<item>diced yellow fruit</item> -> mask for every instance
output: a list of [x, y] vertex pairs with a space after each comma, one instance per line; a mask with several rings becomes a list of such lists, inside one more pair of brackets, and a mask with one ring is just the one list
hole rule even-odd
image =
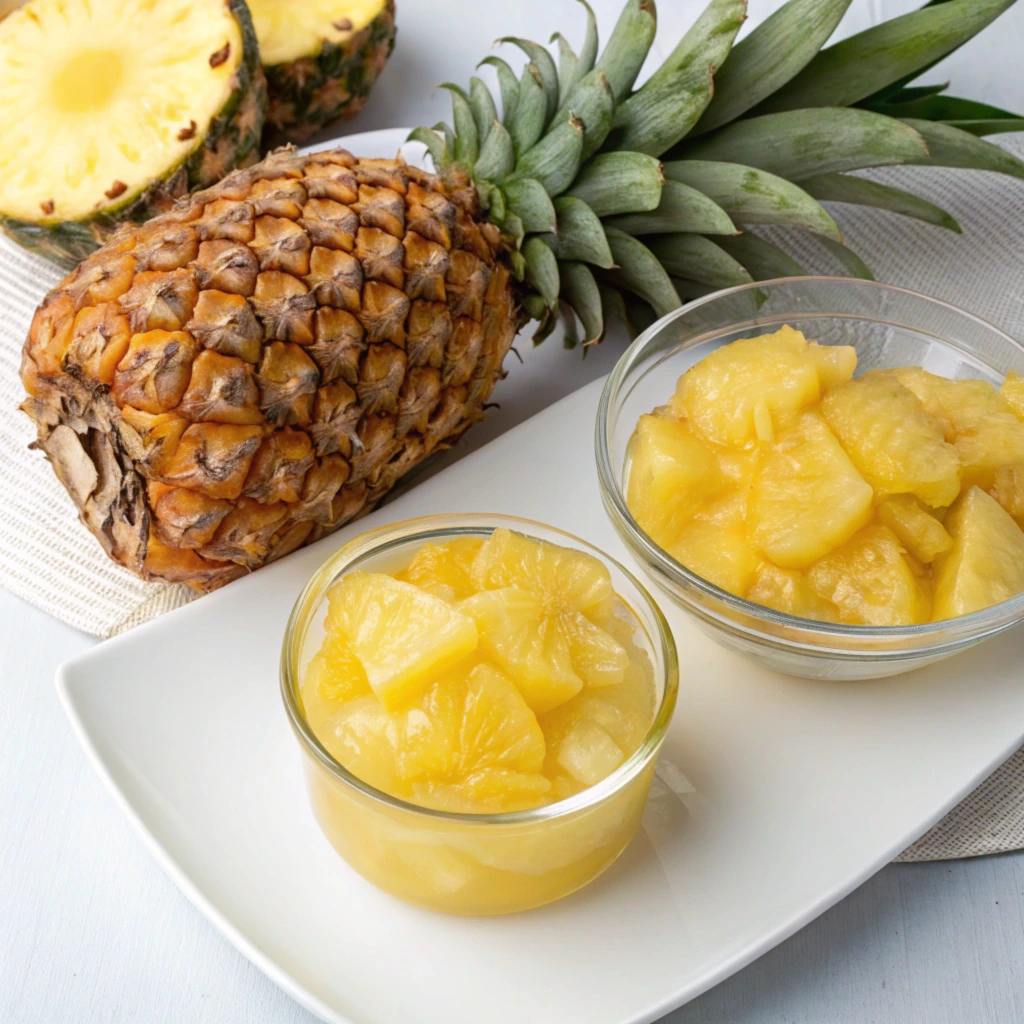
[[996, 499], [1011, 516], [1018, 520], [1024, 519], [1024, 464], [1018, 464], [1013, 466], [1002, 467], [996, 471], [989, 493]]
[[[817, 412], [808, 412], [801, 415], [795, 424], [782, 434], [774, 447], [761, 454], [751, 490], [747, 517], [752, 543], [772, 561], [783, 568], [805, 568], [847, 540], [871, 519], [873, 492]], [[709, 551], [705, 557], [713, 560], [715, 552]]]
[[718, 447], [714, 451], [721, 474], [729, 483], [749, 487], [758, 461], [760, 449], [758, 447], [742, 450]]
[[790, 416], [819, 399], [820, 389], [816, 358], [809, 355], [807, 341], [801, 333], [784, 326], [777, 333], [736, 341], [714, 351], [680, 377], [672, 402], [672, 410], [677, 416], [684, 417], [709, 441], [725, 445], [745, 446], [757, 437], [754, 417], [757, 404], [763, 402], [777, 433]]
[[517, 772], [498, 768], [480, 769], [459, 782], [441, 782], [433, 780], [423, 780], [412, 783], [412, 796], [416, 803], [439, 810], [460, 813], [506, 813], [529, 809], [547, 801], [552, 787], [551, 781], [542, 774]]
[[800, 617], [833, 622], [839, 621], [839, 611], [832, 602], [821, 597], [814, 591], [804, 571], [783, 569], [766, 562], [758, 572], [752, 585], [746, 595], [749, 600], [784, 613]]
[[807, 351], [814, 361], [817, 369], [822, 392], [851, 379], [856, 369], [857, 363], [856, 349], [851, 346], [823, 346], [811, 341]]
[[1024, 378], [1011, 370], [1007, 374], [999, 390], [999, 396], [1020, 420], [1024, 422]]
[[848, 542], [810, 567], [807, 574], [809, 582], [818, 595], [830, 601], [839, 609], [840, 619], [844, 623], [880, 626], [910, 625], [929, 621], [931, 609], [931, 597], [927, 582], [917, 576], [896, 535], [884, 525], [870, 524]]
[[473, 578], [477, 589], [486, 590], [515, 587], [537, 591], [549, 611], [572, 609], [588, 614], [594, 613], [609, 614], [614, 604], [614, 593], [610, 573], [599, 560], [581, 551], [529, 538], [504, 528], [498, 528], [483, 544], [473, 564]]
[[559, 625], [566, 640], [574, 670], [589, 687], [604, 687], [614, 685], [622, 681], [630, 660], [626, 649], [611, 635], [580, 612], [568, 611], [558, 616]]
[[892, 370], [876, 371], [874, 375], [894, 377], [917, 396], [929, 413], [941, 422], [945, 420], [947, 426], [947, 440], [953, 440], [954, 436], [986, 416], [1007, 411], [990, 383], [979, 380], [953, 380], [933, 374], [918, 367], [901, 367]]
[[823, 399], [821, 405], [822, 414], [849, 457], [866, 480], [881, 494], [913, 493], [933, 507], [947, 506], [956, 498], [960, 488], [960, 464], [956, 449], [945, 441], [942, 424], [928, 413], [914, 393], [891, 377], [870, 374], [832, 388]]
[[878, 520], [893, 531], [901, 542], [911, 554], [922, 562], [929, 563], [952, 546], [952, 539], [942, 523], [924, 507], [918, 499], [908, 494], [890, 495], [880, 502], [877, 509]]
[[303, 674], [301, 684], [301, 695], [304, 710], [308, 719], [318, 720], [332, 713], [337, 705], [371, 693], [365, 670], [353, 651], [347, 637], [339, 632], [328, 632], [318, 652], [312, 657]]
[[746, 524], [746, 493], [741, 490], [728, 495], [700, 513], [685, 527], [676, 540], [667, 550], [670, 555], [697, 575], [734, 594], [743, 594], [752, 582], [762, 560], [749, 541]]
[[561, 742], [556, 755], [558, 764], [576, 780], [586, 786], [591, 786], [610, 774], [626, 759], [623, 751], [600, 725], [589, 719], [584, 719], [577, 722]]
[[944, 524], [953, 539], [953, 547], [935, 561], [935, 599], [934, 618], [938, 620], [969, 614], [1005, 600], [1024, 590], [1024, 533], [1000, 504], [977, 486], [966, 491], [950, 510]]
[[420, 587], [450, 602], [461, 600], [476, 591], [471, 574], [472, 564], [484, 541], [479, 537], [461, 537], [441, 544], [426, 544], [419, 549], [406, 569], [398, 574], [397, 578]]
[[448, 603], [412, 585], [380, 573], [353, 572], [343, 578], [329, 593], [328, 629], [342, 632], [348, 639], [355, 655], [363, 665], [370, 687], [387, 710], [394, 710], [418, 695], [433, 681], [477, 648], [477, 628], [473, 619], [452, 608]]
[[964, 489], [976, 484], [986, 490], [992, 487], [1000, 470], [1017, 467], [1024, 467], [1024, 424], [1007, 410], [987, 415], [957, 433], [954, 443], [962, 464], [962, 473]]
[[717, 497], [726, 485], [714, 455], [694, 436], [684, 421], [644, 414], [640, 419], [629, 445], [628, 481], [626, 494], [627, 506], [641, 528], [662, 548], [671, 543], [683, 527], [701, 507]]

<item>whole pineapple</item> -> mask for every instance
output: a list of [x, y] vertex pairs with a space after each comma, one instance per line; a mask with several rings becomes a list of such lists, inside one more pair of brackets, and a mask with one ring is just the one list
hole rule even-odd
[[820, 51], [850, 0], [792, 0], [741, 43], [722, 68], [744, 16], [743, 0], [714, 0], [658, 71], [637, 91], [632, 87], [655, 34], [652, 0], [629, 0], [600, 59], [593, 14], [579, 55], [562, 42], [559, 66], [542, 46], [515, 39], [530, 59], [520, 76], [495, 57], [503, 114], [480, 79], [452, 89], [455, 126], [413, 132], [430, 150], [437, 175], [391, 160], [356, 160], [341, 149], [302, 157], [286, 150], [195, 195], [141, 227], [127, 224], [48, 296], [34, 319], [24, 354], [25, 409], [37, 423], [39, 441], [90, 527], [113, 558], [144, 576], [211, 589], [367, 512], [404, 472], [478, 420], [521, 319], [535, 317], [542, 337], [561, 316], [571, 339], [578, 319], [586, 342], [599, 340], [610, 315], [642, 321], [680, 306], [682, 295], [725, 284], [801, 272], [786, 254], [740, 227], [777, 222], [813, 231], [852, 267], [865, 271], [816, 197], [875, 205], [953, 227], [947, 215], [914, 196], [845, 174], [858, 167], [910, 162], [982, 167], [1024, 176], [1024, 164], [973, 135], [1016, 124], [1011, 115], [904, 84], [992, 20], [1011, 0], [947, 0]]

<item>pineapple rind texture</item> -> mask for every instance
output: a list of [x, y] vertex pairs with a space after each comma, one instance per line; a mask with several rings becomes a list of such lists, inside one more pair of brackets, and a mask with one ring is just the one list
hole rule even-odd
[[[205, 129], [174, 125], [175, 130], [194, 131], [195, 143], [182, 158], [174, 159], [165, 170], [139, 188], [128, 189], [113, 200], [97, 195], [96, 210], [80, 217], [61, 218], [59, 205], [52, 216], [45, 211], [46, 197], [42, 198], [39, 219], [5, 215], [0, 208], [0, 228], [18, 244], [66, 266], [79, 262], [107, 241], [121, 224], [129, 222], [141, 223], [158, 214], [170, 211], [178, 200], [194, 189], [210, 187], [235, 168], [247, 166], [258, 160], [267, 102], [267, 85], [261, 68], [254, 29], [244, 0], [224, 0], [237, 25], [241, 43], [241, 54], [228, 53], [225, 62], [235, 62], [229, 96]], [[121, 186], [114, 181], [111, 191]]]
[[213, 589], [367, 512], [407, 470], [459, 437], [481, 415], [517, 329], [510, 274], [498, 257], [504, 243], [496, 227], [480, 221], [472, 189], [450, 190], [439, 178], [395, 160], [359, 160], [338, 149], [304, 156], [286, 149], [186, 199], [144, 226], [127, 225], [51, 292], [35, 315], [23, 356], [22, 376], [29, 397], [22, 407], [36, 421], [39, 447], [46, 453], [89, 527], [113, 559], [145, 577]]

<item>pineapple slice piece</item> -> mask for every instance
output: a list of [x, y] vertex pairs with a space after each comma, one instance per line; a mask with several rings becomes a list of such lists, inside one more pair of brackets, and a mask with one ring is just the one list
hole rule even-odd
[[672, 413], [681, 418], [685, 417], [709, 441], [723, 445], [746, 446], [756, 439], [770, 441], [768, 424], [777, 431], [792, 415], [820, 399], [820, 387], [817, 358], [808, 355], [808, 344], [801, 332], [784, 326], [776, 333], [753, 338], [740, 339], [714, 351], [680, 377], [671, 404]]
[[683, 527], [701, 507], [720, 495], [726, 484], [716, 459], [704, 444], [695, 438], [685, 421], [645, 414], [640, 419], [629, 444], [629, 468], [626, 494], [627, 506], [641, 528], [663, 549], [676, 538]]
[[822, 392], [848, 381], [852, 378], [857, 366], [857, 358], [856, 349], [851, 346], [822, 346], [815, 342], [809, 342], [808, 351], [816, 366]]
[[978, 487], [972, 487], [951, 507], [944, 524], [953, 539], [953, 548], [936, 560], [934, 569], [935, 589], [934, 619], [939, 620], [972, 613], [1007, 599], [1024, 590], [1024, 532], [997, 501]]
[[765, 563], [758, 572], [752, 585], [746, 595], [749, 600], [787, 614], [822, 621], [839, 622], [839, 612], [835, 604], [814, 592], [804, 571], [782, 569], [770, 563]]
[[755, 546], [781, 568], [804, 569], [846, 541], [871, 519], [873, 492], [817, 412], [808, 412], [801, 415], [795, 424], [780, 436], [778, 443], [760, 457], [751, 490], [748, 514], [750, 536]]
[[438, 597], [450, 602], [461, 600], [477, 592], [472, 577], [472, 564], [483, 544], [483, 540], [475, 537], [460, 537], [441, 544], [425, 544], [418, 550], [410, 563], [396, 578], [415, 585]]
[[623, 751], [603, 728], [591, 719], [581, 719], [575, 723], [558, 747], [556, 756], [557, 762], [569, 775], [585, 786], [591, 786], [610, 774], [626, 759]]
[[840, 621], [845, 623], [887, 626], [918, 624], [930, 620], [931, 594], [927, 581], [919, 577], [896, 535], [886, 527], [875, 523], [866, 527], [845, 544], [812, 565], [806, 574], [811, 586], [819, 596], [833, 603], [839, 610]]
[[1013, 466], [1000, 467], [996, 472], [989, 492], [1019, 524], [1024, 525], [1024, 463]]
[[473, 619], [451, 607], [448, 603], [412, 585], [383, 574], [356, 571], [346, 576], [329, 592], [328, 630], [340, 632], [349, 639], [353, 652], [364, 668], [369, 685], [386, 710], [394, 710], [418, 695], [435, 679], [474, 651], [478, 643], [477, 627]]
[[991, 385], [982, 380], [953, 380], [933, 374], [919, 367], [912, 366], [874, 372], [870, 375], [893, 377], [916, 395], [929, 414], [943, 423], [947, 440], [952, 441], [956, 435], [985, 416], [1005, 410]]
[[685, 527], [676, 540], [667, 550], [670, 555], [693, 572], [717, 586], [736, 595], [745, 594], [763, 561], [749, 541], [746, 523], [747, 505], [746, 491], [741, 489], [733, 492], [701, 512]]
[[1018, 419], [1024, 422], [1024, 378], [1012, 370], [1007, 373], [998, 393], [1003, 402], [1007, 405]]
[[822, 414], [854, 464], [867, 481], [881, 494], [913, 493], [930, 505], [937, 507], [950, 505], [960, 490], [960, 464], [956, 449], [945, 441], [942, 424], [927, 413], [914, 393], [892, 378], [875, 373], [830, 389], [821, 403]]
[[315, 732], [318, 724], [332, 715], [340, 704], [372, 694], [364, 668], [356, 656], [346, 635], [338, 632], [328, 632], [318, 652], [311, 658], [301, 679], [300, 693], [304, 712]]
[[884, 525], [890, 528], [911, 554], [921, 562], [929, 563], [952, 546], [952, 539], [942, 523], [926, 509], [918, 499], [908, 494], [897, 494], [886, 498], [877, 506], [877, 518]]

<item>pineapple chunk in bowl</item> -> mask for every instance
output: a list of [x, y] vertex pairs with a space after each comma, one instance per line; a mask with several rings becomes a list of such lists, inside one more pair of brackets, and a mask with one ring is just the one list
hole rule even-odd
[[[815, 678], [867, 679], [908, 671], [965, 649], [1024, 620], [1024, 552], [1016, 550], [1012, 516], [1024, 523], [1024, 458], [1012, 477], [993, 467], [1019, 433], [1003, 423], [1016, 399], [1017, 374], [1024, 373], [1024, 348], [996, 327], [947, 303], [895, 287], [854, 279], [806, 277], [760, 282], [718, 292], [665, 316], [635, 340], [608, 379], [599, 405], [595, 444], [604, 507], [631, 554], [659, 587], [720, 644], [782, 672]], [[942, 399], [927, 392], [936, 383], [930, 375], [973, 384], [957, 386], [965, 418], [986, 413], [1002, 380], [1010, 373], [1001, 412], [957, 450], [970, 475], [950, 516], [959, 524], [957, 546], [941, 555], [955, 582], [936, 589], [933, 621], [893, 626], [884, 606], [863, 610], [870, 625], [846, 623], [821, 596], [831, 572], [838, 580], [854, 561], [905, 563], [892, 554], [905, 548], [926, 560], [950, 545], [948, 534], [920, 505], [941, 506], [953, 498], [941, 435], [933, 439], [934, 419], [899, 410], [899, 429], [885, 432], [889, 444], [903, 445], [907, 452], [870, 451], [870, 402], [895, 414], [893, 397], [914, 392], [926, 408]], [[743, 406], [747, 382], [730, 377], [728, 388], [710, 370], [689, 374], [673, 395], [678, 378], [724, 345], [781, 331], [787, 326], [820, 343], [818, 377], [832, 383], [820, 412], [799, 412], [807, 396], [800, 363], [776, 354], [759, 362], [755, 344], [745, 361], [770, 406], [792, 407], [787, 436], [774, 437], [768, 411]], [[747, 501], [762, 512], [751, 529], [730, 482], [751, 475], [739, 445], [733, 461], [710, 466], [691, 430], [735, 446], [737, 430], [754, 430], [767, 451], [779, 453], [777, 472], [761, 471]], [[631, 441], [646, 467], [671, 462], [675, 477], [653, 471], [662, 490], [681, 486], [704, 499], [697, 516], [676, 502], [670, 510], [686, 524], [670, 519], [655, 490], [629, 471]], [[898, 460], [915, 474], [875, 510], [859, 471], [880, 480]], [[904, 621], [927, 618], [910, 572], [881, 601], [906, 601]], [[885, 370], [847, 394], [846, 346], [857, 351], [857, 381], [866, 371]], [[815, 488], [799, 470], [801, 460], [834, 463], [835, 472], [818, 476]], [[649, 415], [670, 400], [676, 418]], [[1021, 576], [1020, 580], [992, 581], [995, 572]], [[834, 441], [840, 433], [857, 469]], [[1020, 515], [1006, 495], [1020, 490]]]

